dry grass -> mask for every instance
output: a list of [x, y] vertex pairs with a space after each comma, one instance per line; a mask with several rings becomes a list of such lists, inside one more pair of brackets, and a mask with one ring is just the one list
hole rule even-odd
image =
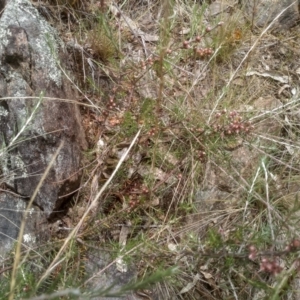
[[[122, 6], [108, 2], [97, 11], [76, 11], [78, 22], [68, 34], [68, 38], [80, 37], [75, 57], [78, 65], [78, 84], [73, 84], [86, 96], [83, 120], [91, 150], [86, 159], [86, 174], [76, 204], [69, 212], [73, 228], [54, 249], [49, 263], [42, 266], [34, 283], [35, 288], [26, 295], [32, 296], [43, 291], [49, 292], [74, 286], [70, 293], [92, 297], [85, 289], [105, 268], [92, 275], [81, 269], [75, 287], [67, 277], [47, 289], [45, 282], [54, 282], [51, 273], [66, 269], [74, 271], [93, 249], [107, 249], [113, 254], [109, 263], [124, 270], [133, 265], [139, 278], [146, 278], [158, 269], [178, 268], [166, 281], [161, 273], [151, 277], [152, 299], [297, 299], [296, 287], [298, 282], [299, 231], [298, 226], [299, 133], [298, 120], [299, 100], [296, 61], [300, 58], [295, 46], [300, 38], [297, 31], [291, 31], [285, 40], [270, 34], [268, 26], [257, 33], [252, 33], [237, 6], [229, 16], [206, 17], [205, 10], [208, 4], [176, 0], [171, 3], [164, 1], [122, 2]], [[129, 287], [139, 293], [144, 292], [145, 283]], [[19, 278], [19, 285], [27, 285], [26, 280]], [[91, 34], [90, 28], [100, 28], [100, 33], [96, 30]], [[111, 291], [97, 291], [101, 295]], [[15, 294], [25, 296], [18, 290]], [[93, 43], [86, 42], [92, 37]]]

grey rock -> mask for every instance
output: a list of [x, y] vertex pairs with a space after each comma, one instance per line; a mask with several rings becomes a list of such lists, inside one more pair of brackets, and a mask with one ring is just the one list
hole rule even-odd
[[[11, 250], [18, 239], [19, 230], [27, 204], [24, 200], [19, 197], [8, 192], [0, 192], [0, 200], [1, 204], [0, 209], [0, 258], [4, 258], [4, 254]], [[42, 228], [46, 221], [44, 215], [40, 209], [36, 207], [32, 207], [29, 212], [25, 221], [26, 221], [25, 231], [21, 242], [24, 247], [33, 247], [38, 240], [41, 241], [47, 238], [46, 234], [43, 230], [37, 231], [36, 228]]]
[[[110, 264], [111, 260], [111, 256], [107, 253], [98, 253], [92, 249], [87, 256], [86, 265], [86, 271], [90, 276], [93, 280], [89, 282], [91, 289], [97, 291], [97, 290], [102, 291], [108, 288], [112, 287], [109, 293], [114, 293], [119, 291], [125, 285], [131, 282], [136, 277], [136, 273], [132, 270], [122, 273], [118, 271], [115, 264]], [[93, 297], [93, 299], [102, 300], [129, 300], [140, 299], [136, 297], [132, 293], [128, 295], [111, 297], [99, 296]], [[111, 265], [108, 267], [106, 266]]]
[[280, 13], [282, 13], [274, 23], [271, 27], [274, 31], [278, 31], [290, 29], [299, 23], [299, 1], [291, 0], [242, 0], [244, 10], [246, 15], [250, 22], [253, 22], [255, 26], [260, 27], [265, 27], [269, 25]]
[[[8, 2], [0, 21], [0, 55], [1, 59], [0, 72], [0, 97], [11, 99], [1, 100], [1, 138], [2, 169], [7, 181], [17, 192], [23, 195], [31, 196], [39, 181], [61, 141], [65, 142], [63, 147], [53, 167], [37, 197], [36, 202], [49, 214], [55, 209], [59, 207], [63, 201], [58, 198], [75, 190], [78, 186], [80, 177], [78, 171], [80, 165], [81, 147], [85, 144], [77, 107], [73, 104], [56, 100], [63, 99], [72, 99], [74, 94], [64, 81], [59, 65], [59, 45], [55, 32], [44, 20], [40, 18], [36, 9], [26, 0], [13, 0]], [[45, 96], [55, 98], [49, 101], [42, 98], [41, 93]], [[37, 96], [37, 98], [25, 98], [31, 96]]]
[[[86, 146], [78, 108], [75, 104], [60, 99], [75, 99], [76, 95], [70, 84], [64, 77], [61, 69], [65, 67], [66, 58], [63, 52], [63, 44], [59, 39], [57, 33], [45, 20], [40, 17], [38, 12], [28, 0], [9, 0], [6, 4], [0, 20], [0, 155], [0, 165], [2, 173], [1, 183], [17, 194], [28, 197], [32, 196], [42, 176], [59, 146], [63, 142], [62, 147], [35, 199], [36, 207], [42, 210], [44, 215], [49, 218], [54, 212], [60, 208], [78, 187], [80, 183], [80, 175], [81, 152]], [[1, 196], [0, 209], [12, 208], [17, 204], [25, 200], [21, 197], [17, 202]], [[2, 219], [19, 224], [21, 218], [17, 215], [7, 214]], [[16, 238], [16, 232], [14, 228], [8, 233], [12, 238]], [[3, 234], [0, 238], [0, 243], [4, 244]], [[25, 208], [26, 204], [21, 207]]]

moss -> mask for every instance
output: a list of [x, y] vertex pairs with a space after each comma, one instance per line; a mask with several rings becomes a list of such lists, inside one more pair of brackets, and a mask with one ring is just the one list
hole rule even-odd
[[130, 137], [134, 135], [135, 135], [138, 130], [138, 124], [135, 118], [131, 112], [128, 111], [124, 113], [123, 120], [121, 127], [122, 135], [123, 133], [126, 137]]

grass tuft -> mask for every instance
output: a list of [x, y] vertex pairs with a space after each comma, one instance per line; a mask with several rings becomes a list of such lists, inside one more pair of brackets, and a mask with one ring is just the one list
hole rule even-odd
[[[4, 297], [30, 299], [114, 297], [133, 293], [137, 296], [164, 299], [297, 299], [300, 241], [299, 234], [299, 128], [298, 124], [299, 96], [297, 82], [297, 71], [291, 63], [300, 59], [295, 46], [300, 40], [297, 31], [290, 30], [288, 38], [280, 40], [269, 32], [273, 24], [253, 33], [243, 18], [243, 11], [237, 5], [212, 13], [214, 1], [175, 1], [127, 1], [112, 3], [100, 0], [100, 8], [78, 12], [78, 6], [67, 3], [76, 21], [70, 27], [65, 20], [60, 20], [76, 39], [77, 76], [84, 79], [76, 83], [68, 78], [83, 97], [80, 102], [83, 115], [83, 125], [88, 136], [89, 148], [85, 161], [83, 181], [73, 205], [61, 220], [63, 224], [47, 243], [33, 250], [23, 250], [20, 237], [16, 243], [14, 268], [12, 256], [3, 262], [0, 290]], [[97, 287], [97, 278], [111, 273], [115, 268], [119, 274], [128, 274], [134, 269], [133, 281], [123, 283], [108, 283]], [[107, 258], [105, 264], [90, 271], [88, 265], [97, 266], [103, 257]]]

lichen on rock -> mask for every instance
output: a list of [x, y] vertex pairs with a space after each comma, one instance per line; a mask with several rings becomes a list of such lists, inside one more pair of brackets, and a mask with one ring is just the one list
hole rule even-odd
[[[16, 195], [21, 195], [20, 200], [17, 196], [12, 202], [24, 201], [22, 197], [31, 197], [61, 143], [64, 144], [38, 192], [35, 203], [43, 212], [44, 218], [49, 218], [70, 196], [78, 188], [80, 181], [81, 151], [86, 145], [78, 108], [74, 103], [65, 102], [60, 99], [75, 99], [76, 95], [69, 83], [63, 76], [61, 69], [66, 61], [62, 50], [63, 46], [56, 32], [40, 15], [28, 0], [10, 0], [0, 18], [0, 140], [1, 150], [0, 165], [3, 181]], [[8, 193], [1, 191], [0, 200], [6, 201]], [[3, 237], [0, 234], [0, 245]], [[14, 217], [9, 215], [9, 219]]]

